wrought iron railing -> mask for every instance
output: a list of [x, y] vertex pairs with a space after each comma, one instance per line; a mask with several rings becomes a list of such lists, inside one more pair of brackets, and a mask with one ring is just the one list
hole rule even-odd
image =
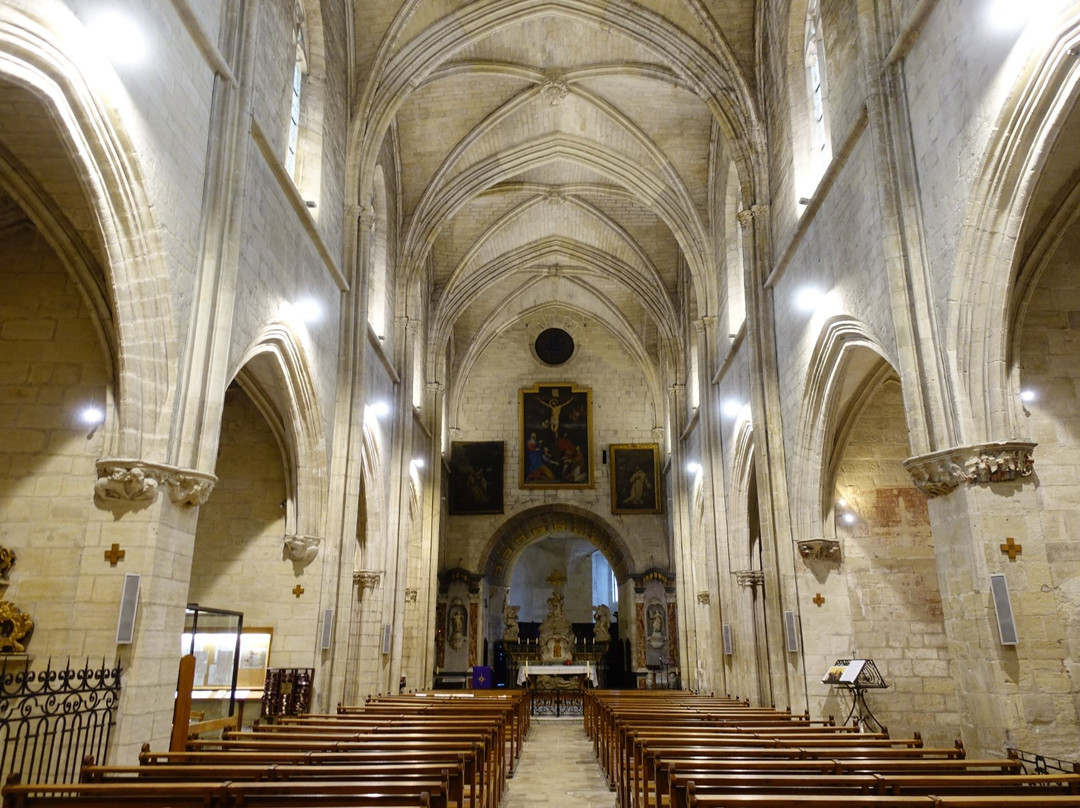
[[115, 721], [120, 689], [120, 667], [108, 668], [103, 660], [100, 667], [91, 667], [89, 659], [81, 669], [72, 669], [69, 659], [62, 669], [54, 669], [51, 658], [43, 670], [31, 670], [28, 662], [21, 665], [0, 662], [0, 775], [5, 781], [9, 773], [20, 772], [22, 782], [77, 782], [82, 760], [90, 754], [99, 763], [104, 763]]
[[1010, 757], [1019, 760], [1024, 771], [1033, 774], [1049, 774], [1055, 772], [1080, 773], [1080, 763], [1063, 760], [1009, 747], [1008, 752]]

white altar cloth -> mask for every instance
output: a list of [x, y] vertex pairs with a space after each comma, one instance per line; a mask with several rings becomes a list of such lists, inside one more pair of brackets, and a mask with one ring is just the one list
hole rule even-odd
[[526, 664], [518, 669], [517, 685], [524, 685], [530, 675], [583, 675], [593, 687], [598, 687], [598, 680], [595, 669], [589, 662], [583, 665], [548, 664], [544, 665]]

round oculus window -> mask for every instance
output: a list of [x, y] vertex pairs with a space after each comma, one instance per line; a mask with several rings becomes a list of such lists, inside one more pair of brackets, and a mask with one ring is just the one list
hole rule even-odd
[[548, 328], [541, 332], [537, 337], [534, 344], [536, 355], [545, 363], [551, 365], [559, 365], [565, 363], [573, 354], [575, 347], [574, 341], [570, 334], [559, 328]]

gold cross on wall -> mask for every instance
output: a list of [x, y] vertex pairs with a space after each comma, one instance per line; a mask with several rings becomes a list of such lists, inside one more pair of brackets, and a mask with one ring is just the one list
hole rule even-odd
[[110, 549], [104, 552], [104, 558], [110, 562], [110, 566], [116, 567], [118, 561], [124, 559], [126, 555], [126, 551], [120, 549], [119, 544], [113, 543]]
[[304, 588], [298, 583], [292, 590], [292, 594], [298, 598], [305, 592]]
[[825, 602], [825, 598], [818, 592], [813, 599], [813, 602], [820, 608], [823, 604]]
[[1016, 561], [1016, 556], [1022, 553], [1022, 545], [1015, 543], [1014, 538], [1008, 537], [1005, 543], [1000, 545], [1000, 548], [1003, 553], [1008, 555], [1011, 561]]

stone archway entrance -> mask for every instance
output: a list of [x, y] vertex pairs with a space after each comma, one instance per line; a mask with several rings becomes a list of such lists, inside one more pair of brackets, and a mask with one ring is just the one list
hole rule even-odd
[[[488, 592], [489, 618], [484, 628], [493, 650], [496, 672], [516, 681], [523, 661], [550, 662], [552, 646], [560, 648], [560, 662], [599, 665], [605, 678], [609, 670], [621, 679], [630, 651], [626, 641], [634, 635], [633, 563], [623, 539], [596, 515], [572, 506], [553, 505], [534, 508], [510, 518], [494, 532], [482, 556], [483, 575]], [[626, 617], [621, 638], [617, 619], [622, 600]], [[552, 633], [555, 626], [562, 626], [563, 634], [556, 636]], [[604, 587], [604, 576], [618, 583]], [[555, 602], [559, 615], [549, 614]]]

